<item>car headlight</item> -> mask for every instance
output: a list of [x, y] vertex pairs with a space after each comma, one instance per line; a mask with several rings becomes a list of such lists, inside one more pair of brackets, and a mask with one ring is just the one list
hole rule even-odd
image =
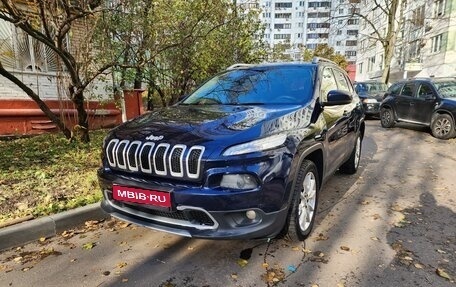
[[369, 104], [373, 104], [379, 102], [375, 99], [371, 99], [367, 98], [369, 99], [365, 99], [364, 98], [363, 103]]
[[285, 143], [286, 138], [286, 134], [278, 134], [272, 136], [237, 145], [229, 148], [223, 152], [223, 155], [226, 156], [239, 155], [248, 153], [261, 151], [277, 147]]

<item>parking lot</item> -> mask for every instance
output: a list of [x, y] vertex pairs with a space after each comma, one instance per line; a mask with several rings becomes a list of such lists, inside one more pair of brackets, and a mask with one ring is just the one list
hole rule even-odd
[[393, 129], [382, 129], [378, 120], [368, 120], [360, 168], [357, 174], [351, 176], [336, 174], [322, 189], [315, 228], [310, 238], [300, 245], [286, 240], [228, 241], [214, 241], [185, 238], [142, 228], [112, 220], [100, 223], [89, 222], [78, 230], [69, 230], [60, 236], [27, 245], [21, 248], [0, 253], [0, 270], [2, 286], [187, 286], [423, 286], [455, 286], [456, 270], [456, 139], [444, 141], [432, 137], [426, 129], [399, 124]]

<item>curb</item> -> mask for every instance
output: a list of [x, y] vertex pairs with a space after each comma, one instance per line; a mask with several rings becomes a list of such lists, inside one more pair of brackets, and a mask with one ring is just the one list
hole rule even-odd
[[0, 229], [0, 251], [19, 246], [35, 241], [42, 237], [52, 237], [66, 230], [80, 225], [89, 220], [99, 220], [108, 218], [110, 216], [102, 210], [99, 203], [95, 203], [89, 205], [52, 215], [36, 219]]

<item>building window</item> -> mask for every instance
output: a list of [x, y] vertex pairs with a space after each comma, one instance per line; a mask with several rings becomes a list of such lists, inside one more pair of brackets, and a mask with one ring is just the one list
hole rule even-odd
[[358, 25], [359, 23], [359, 19], [349, 19], [347, 22], [348, 25]]
[[440, 34], [436, 36], [431, 38], [432, 43], [431, 48], [431, 52], [433, 53], [437, 53], [441, 51], [442, 41], [442, 35], [444, 34]]
[[280, 18], [289, 19], [291, 18], [291, 13], [276, 13], [274, 17], [276, 18]]
[[291, 29], [291, 23], [284, 23], [282, 24], [274, 24], [274, 29]]
[[336, 41], [336, 46], [341, 46], [341, 41]]
[[347, 35], [352, 36], [357, 36], [358, 34], [358, 30], [347, 30]]
[[338, 14], [344, 14], [344, 9], [342, 8], [340, 8], [338, 12], [340, 13]]
[[368, 66], [367, 71], [369, 72], [373, 70], [374, 69], [375, 61], [375, 56], [371, 57], [368, 60]]
[[357, 41], [355, 40], [347, 40], [346, 42], [346, 46], [356, 46], [357, 45]]
[[274, 34], [274, 39], [289, 39], [291, 38], [291, 34]]
[[346, 51], [345, 54], [346, 57], [355, 57], [356, 55], [356, 51]]
[[439, 17], [444, 15], [445, 13], [445, 0], [435, 0], [434, 3], [434, 17]]
[[[5, 68], [14, 70], [38, 72], [46, 73], [47, 72], [55, 72], [61, 69], [56, 53], [47, 46], [27, 34], [21, 29], [6, 21], [0, 20], [0, 37], [1, 41], [0, 50], [0, 61]], [[66, 47], [70, 47], [68, 37], [65, 41]]]
[[292, 8], [292, 2], [277, 2], [279, 3], [275, 3], [275, 8]]
[[412, 17], [411, 22], [416, 26], [420, 26], [420, 27], [424, 25], [425, 11], [425, 6], [423, 5], [412, 11]]
[[337, 35], [342, 35], [342, 30], [337, 30]]
[[358, 70], [361, 75], [363, 72], [363, 63], [362, 62], [358, 64]]

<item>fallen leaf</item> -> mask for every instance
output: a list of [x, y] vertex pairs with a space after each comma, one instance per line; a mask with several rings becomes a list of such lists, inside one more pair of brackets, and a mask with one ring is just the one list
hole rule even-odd
[[110, 271], [106, 271], [102, 272], [102, 275], [106, 276], [110, 275]]
[[423, 265], [419, 264], [420, 263], [416, 263], [414, 264], [415, 268], [419, 269], [423, 269], [424, 268]]
[[413, 261], [413, 257], [412, 259], [410, 256], [407, 256], [403, 257], [403, 259], [409, 261]]
[[302, 252], [306, 254], [308, 254], [312, 253], [312, 251], [308, 249], [302, 249]]
[[437, 249], [437, 252], [441, 254], [446, 254], [446, 252], [440, 249]]
[[373, 220], [376, 220], [381, 218], [382, 217], [378, 214], [373, 214], [372, 216]]
[[340, 246], [340, 249], [344, 251], [350, 251], [350, 248], [346, 246]]
[[316, 237], [315, 241], [324, 241], [330, 238], [326, 236], [321, 233]]
[[26, 267], [21, 270], [25, 272], [31, 269], [28, 267]]
[[18, 262], [19, 262], [24, 258], [20, 256], [15, 258], [14, 257], [13, 261]]
[[336, 286], [339, 287], [345, 287], [345, 285], [344, 284], [339, 282]]
[[238, 259], [237, 264], [242, 267], [245, 267], [248, 263], [248, 261], [244, 259]]
[[291, 250], [295, 251], [299, 251], [302, 249], [300, 247], [296, 246], [291, 248], [293, 249]]
[[43, 242], [46, 241], [46, 237], [41, 237], [39, 240], [39, 242]]
[[268, 268], [269, 266], [269, 264], [267, 263], [263, 263], [262, 266], [264, 268]]
[[366, 200], [364, 200], [359, 203], [362, 205], [366, 205], [370, 204], [370, 202]]
[[119, 262], [121, 263], [117, 263], [116, 267], [118, 268], [122, 268], [128, 265], [127, 264], [126, 262]]
[[391, 210], [400, 212], [404, 210], [405, 209], [401, 207], [397, 204], [393, 204], [391, 207]]
[[451, 280], [451, 278], [447, 272], [446, 274], [446, 271], [440, 268], [438, 268], [437, 267], [436, 272], [440, 277], [450, 280]]
[[231, 278], [234, 279], [238, 279], [238, 275], [234, 273], [232, 275], [231, 273]]
[[128, 279], [126, 278], [122, 278], [122, 280], [121, 280], [123, 283], [128, 282]]
[[87, 242], [89, 243], [85, 243], [82, 247], [83, 249], [88, 250], [93, 249], [91, 248], [95, 247], [96, 244], [92, 242]]
[[379, 238], [377, 237], [371, 237], [371, 240], [378, 241], [379, 241]]

